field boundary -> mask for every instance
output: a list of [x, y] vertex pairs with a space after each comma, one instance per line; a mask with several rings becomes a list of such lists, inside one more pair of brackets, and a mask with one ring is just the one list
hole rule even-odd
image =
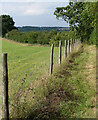
[[[3, 76], [2, 74], [3, 78], [3, 110], [2, 115], [3, 113], [3, 118], [8, 118], [9, 120], [9, 109], [8, 105], [9, 107], [8, 96], [8, 73], [7, 58], [7, 53], [3, 53], [3, 60], [2, 58], [3, 62], [2, 61], [3, 65]], [[58, 55], [59, 54], [58, 62], [59, 66], [61, 64], [62, 56], [63, 56], [65, 57], [63, 58], [69, 57], [71, 53], [72, 52], [78, 49], [79, 49], [79, 48], [81, 44], [81, 43], [80, 39], [76, 39], [78, 40], [70, 40], [66, 41], [65, 39], [64, 54], [65, 55], [62, 55], [62, 43], [63, 42], [59, 41], [59, 51]], [[54, 44], [51, 45], [50, 61], [50, 75], [52, 75], [53, 71], [54, 59], [53, 61], [54, 51]], [[20, 43], [18, 44], [22, 44], [24, 43]], [[11, 41], [9, 40], [8, 40], [9, 42]], [[3, 40], [5, 40], [4, 38]], [[16, 43], [15, 41], [14, 43]]]

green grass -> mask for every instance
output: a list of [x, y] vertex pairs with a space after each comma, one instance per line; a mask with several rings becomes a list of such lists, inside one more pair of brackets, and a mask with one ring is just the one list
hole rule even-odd
[[[49, 76], [50, 48], [49, 46], [27, 46], [24, 44], [19, 44], [5, 40], [3, 40], [2, 48], [3, 52], [7, 52], [8, 53], [8, 57], [9, 79], [9, 97], [10, 113], [10, 117], [15, 118], [31, 118], [29, 117], [36, 119], [36, 118], [40, 119], [47, 118], [51, 119], [56, 118], [94, 118], [95, 116], [94, 112], [95, 104], [94, 95], [95, 97], [95, 80], [91, 80], [95, 78], [96, 78], [94, 66], [96, 66], [95, 63], [95, 50], [94, 46], [88, 46], [80, 47], [82, 48], [78, 51], [74, 51], [67, 59], [62, 62], [61, 66], [58, 65], [58, 48], [55, 47], [54, 54], [54, 60], [55, 64], [53, 76]], [[91, 68], [93, 65], [92, 69], [87, 69], [90, 67]], [[91, 66], [88, 65], [90, 64]]]
[[[38, 118], [40, 119], [45, 118], [49, 118], [50, 120], [54, 118], [56, 119], [59, 118], [96, 118], [96, 114], [95, 107], [96, 107], [95, 98], [96, 93], [95, 90], [96, 84], [95, 86], [96, 81], [95, 62], [96, 64], [95, 58], [96, 54], [95, 52], [96, 50], [94, 46], [84, 46], [84, 47], [79, 50], [80, 51], [75, 52], [60, 65], [62, 66], [58, 66], [54, 73], [52, 77], [47, 78], [47, 82], [43, 85], [44, 89], [43, 91], [41, 88], [38, 90], [42, 90], [42, 91], [44, 95], [43, 99], [44, 98], [43, 102], [39, 103], [41, 105], [36, 106], [35, 108], [31, 110], [31, 113], [29, 117]], [[93, 66], [91, 69], [87, 69], [92, 65]], [[42, 93], [40, 93], [37, 95], [42, 95]], [[87, 72], [91, 72], [90, 74]], [[45, 80], [46, 78], [44, 78], [44, 82]], [[92, 49], [92, 54], [91, 52]], [[37, 94], [37, 90], [36, 93]]]
[[[15, 103], [14, 103], [17, 98], [18, 95], [22, 94], [23, 97], [24, 95], [25, 91], [30, 88], [31, 84], [39, 79], [40, 76], [44, 74], [49, 74], [50, 58], [50, 53], [51, 47], [49, 46], [33, 45], [34, 46], [23, 44], [18, 43], [11, 41], [10, 41], [3, 39], [2, 42], [2, 52], [4, 53], [8, 53], [8, 67], [9, 85], [9, 100], [11, 108]], [[55, 47], [54, 52], [54, 63], [56, 64], [58, 61], [58, 47]], [[63, 55], [63, 51], [62, 49], [62, 53]]]
[[[50, 47], [44, 46], [37, 46], [39, 47], [33, 46], [24, 46], [20, 44], [15, 43], [11, 42], [13, 43], [3, 40], [2, 43], [2, 52], [4, 53], [8, 53], [8, 63], [9, 75], [9, 79], [11, 87], [12, 88], [17, 89], [17, 86], [20, 87], [18, 86], [22, 87], [20, 86], [26, 87], [30, 84], [31, 84], [32, 81], [38, 78], [41, 74], [45, 73], [49, 73], [50, 57]], [[58, 48], [55, 48], [54, 53], [54, 62], [55, 64], [58, 60], [57, 61], [58, 55]], [[25, 84], [23, 83], [26, 82]], [[11, 84], [12, 82], [12, 86]]]

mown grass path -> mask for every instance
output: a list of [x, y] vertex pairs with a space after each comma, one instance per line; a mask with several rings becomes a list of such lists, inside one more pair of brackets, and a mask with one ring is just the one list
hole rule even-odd
[[[88, 82], [92, 88], [96, 91], [96, 47], [94, 46], [88, 46], [87, 48], [86, 46], [84, 50], [88, 51], [89, 57], [88, 55], [88, 60], [85, 66], [86, 77]], [[90, 118], [94, 118], [92, 117], [96, 118], [96, 95], [95, 93], [92, 97], [91, 95], [91, 99], [92, 103], [94, 106], [88, 109], [86, 113], [84, 115], [84, 119], [85, 117]]]

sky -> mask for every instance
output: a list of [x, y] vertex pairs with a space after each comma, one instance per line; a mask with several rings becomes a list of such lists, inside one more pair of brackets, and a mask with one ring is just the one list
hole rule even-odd
[[15, 26], [49, 26], [54, 27], [52, 26], [68, 27], [68, 23], [67, 23], [63, 20], [57, 20], [55, 15], [53, 15], [54, 11], [55, 11], [56, 7], [63, 7], [68, 5], [68, 1], [70, 0], [35, 0], [37, 1], [33, 0], [25, 0], [25, 3], [24, 0], [0, 0], [0, 6], [1, 10], [0, 11], [0, 15], [3, 14], [10, 15], [13, 19], [15, 22]]

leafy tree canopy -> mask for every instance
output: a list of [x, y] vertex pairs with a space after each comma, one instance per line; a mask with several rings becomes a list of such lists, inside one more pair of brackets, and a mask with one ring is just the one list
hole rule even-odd
[[2, 34], [4, 37], [5, 33], [6, 33], [12, 30], [13, 29], [17, 29], [14, 25], [15, 23], [12, 18], [8, 15], [1, 15], [0, 17], [2, 20]]
[[76, 35], [79, 35], [80, 36], [82, 41], [88, 41], [90, 37], [90, 35], [94, 29], [96, 24], [96, 20], [97, 6], [97, 2], [69, 2], [69, 3], [70, 4], [65, 7], [57, 7], [54, 13], [55, 16], [56, 14], [57, 19], [62, 19], [69, 23], [69, 25], [72, 31], [76, 30], [74, 31], [76, 31]]

